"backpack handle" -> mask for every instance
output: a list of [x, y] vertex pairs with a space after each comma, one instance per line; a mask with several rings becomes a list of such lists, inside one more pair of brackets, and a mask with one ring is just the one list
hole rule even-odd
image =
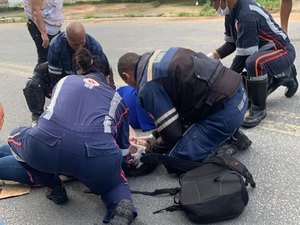
[[224, 155], [217, 155], [211, 158], [207, 161], [204, 162], [207, 163], [209, 162], [224, 166], [236, 172], [244, 177], [246, 181], [245, 180], [246, 186], [249, 182], [251, 186], [253, 188], [257, 187], [256, 186], [256, 184], [254, 180], [252, 175], [245, 165], [236, 159], [226, 154], [222, 154]]

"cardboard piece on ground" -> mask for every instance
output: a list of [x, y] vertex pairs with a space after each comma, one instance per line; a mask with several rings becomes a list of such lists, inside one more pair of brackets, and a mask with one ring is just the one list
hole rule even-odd
[[1, 186], [0, 187], [0, 199], [2, 199], [19, 196], [24, 195], [30, 193], [31, 186], [30, 188], [30, 186], [17, 183], [5, 183]]

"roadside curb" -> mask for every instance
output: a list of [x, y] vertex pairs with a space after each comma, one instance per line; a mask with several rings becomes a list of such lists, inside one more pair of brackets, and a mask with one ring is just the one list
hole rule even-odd
[[0, 18], [0, 23], [17, 23], [26, 21], [26, 19], [22, 17], [9, 17], [5, 18], [7, 17], [4, 17]]

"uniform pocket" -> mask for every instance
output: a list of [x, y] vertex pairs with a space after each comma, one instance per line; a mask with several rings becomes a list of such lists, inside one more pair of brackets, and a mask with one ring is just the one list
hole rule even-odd
[[56, 145], [56, 144], [60, 142], [61, 138], [60, 136], [57, 136], [51, 133], [41, 130], [32, 129], [29, 133], [30, 135], [31, 136], [43, 143], [47, 145], [52, 147]]
[[91, 158], [94, 157], [101, 157], [110, 156], [118, 154], [120, 154], [120, 150], [117, 147], [113, 142], [87, 142], [89, 143], [85, 143], [86, 153], [87, 151], [87, 157]]

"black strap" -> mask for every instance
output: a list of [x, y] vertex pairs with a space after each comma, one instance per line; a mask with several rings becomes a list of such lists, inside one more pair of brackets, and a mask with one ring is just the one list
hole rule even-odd
[[174, 205], [170, 206], [166, 208], [161, 209], [154, 212], [152, 213], [155, 214], [160, 213], [164, 211], [172, 212], [175, 211], [179, 210], [183, 210], [181, 206], [180, 208], [180, 205]]
[[179, 187], [175, 188], [171, 188], [159, 189], [155, 189], [155, 191], [151, 192], [143, 191], [139, 191], [131, 190], [131, 193], [136, 194], [141, 194], [145, 195], [154, 196], [162, 194], [165, 194], [174, 195], [178, 193], [180, 189]]
[[246, 167], [246, 166], [236, 159], [226, 154], [221, 154], [210, 157], [202, 162], [195, 162], [191, 161], [160, 154], [158, 153], [151, 153], [143, 156], [141, 159], [142, 162], [147, 163], [163, 164], [163, 165], [167, 166], [187, 172], [200, 166], [207, 163], [214, 163], [218, 165], [221, 165], [230, 169], [234, 171], [243, 176], [246, 180], [246, 184], [250, 183], [251, 187], [255, 187], [256, 185], [253, 179], [252, 175]]
[[204, 163], [199, 162], [195, 162], [187, 160], [180, 159], [165, 155], [157, 153], [148, 153], [150, 154], [145, 154], [141, 159], [142, 162], [148, 164], [146, 163], [158, 164], [162, 164], [182, 171], [187, 172], [198, 167], [202, 165]]

